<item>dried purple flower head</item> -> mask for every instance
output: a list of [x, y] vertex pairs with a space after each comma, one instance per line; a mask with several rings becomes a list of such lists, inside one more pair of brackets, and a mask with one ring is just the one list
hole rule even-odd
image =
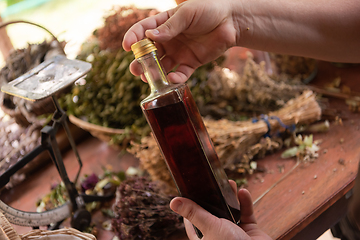
[[51, 188], [49, 189], [53, 190], [57, 188], [59, 184], [60, 183], [52, 183], [51, 186]]
[[81, 183], [82, 192], [83, 191], [84, 193], [85, 191], [90, 189], [90, 190], [94, 189], [94, 188], [98, 182], [99, 180], [98, 176], [94, 173], [90, 175]]
[[113, 206], [115, 216], [112, 221], [112, 227], [120, 239], [125, 240], [134, 240], [138, 239], [147, 240], [156, 240], [165, 239], [168, 235], [177, 230], [183, 228], [182, 220], [181, 216], [176, 214], [170, 209], [169, 204], [173, 196], [170, 196], [163, 193], [161, 185], [157, 182], [150, 181], [149, 178], [136, 176], [136, 177], [129, 178], [121, 183], [117, 190], [117, 199]]

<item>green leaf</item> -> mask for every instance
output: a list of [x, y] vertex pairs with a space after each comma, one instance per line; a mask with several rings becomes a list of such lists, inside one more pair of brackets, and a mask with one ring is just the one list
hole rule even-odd
[[305, 145], [311, 147], [313, 144], [313, 135], [311, 134], [312, 135], [305, 136], [304, 141], [303, 141]]
[[284, 151], [281, 156], [283, 158], [288, 158], [296, 156], [297, 152], [298, 154], [299, 148], [297, 147], [293, 147], [291, 148], [290, 148]]

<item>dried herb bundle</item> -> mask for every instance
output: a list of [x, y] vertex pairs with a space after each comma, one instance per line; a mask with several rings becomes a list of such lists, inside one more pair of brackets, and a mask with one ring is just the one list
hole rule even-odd
[[[209, 134], [214, 144], [217, 153], [225, 169], [234, 170], [241, 172], [249, 172], [250, 166], [250, 162], [255, 155], [261, 153], [263, 147], [269, 151], [278, 149], [282, 146], [280, 141], [274, 141], [264, 144], [260, 141], [269, 131], [268, 123], [273, 133], [277, 131], [281, 132], [286, 130], [283, 126], [290, 126], [298, 124], [307, 124], [319, 120], [321, 114], [321, 110], [316, 100], [315, 95], [310, 91], [305, 91], [302, 95], [287, 102], [280, 110], [269, 113], [266, 119], [258, 119], [257, 123], [251, 120], [245, 121], [232, 121], [225, 119], [218, 120], [204, 119]], [[141, 144], [133, 143], [133, 147], [128, 151], [140, 159], [141, 167], [148, 171], [152, 179], [156, 179], [161, 180], [173, 186], [174, 185], [169, 173], [166, 169], [166, 166], [154, 139], [150, 136], [142, 139]], [[260, 143], [260, 146], [255, 144]]]
[[292, 79], [296, 79], [299, 81], [307, 82], [311, 80], [312, 75], [316, 74], [317, 68], [317, 60], [310, 58], [280, 54], [270, 53], [270, 56], [277, 74], [286, 75]]
[[135, 7], [132, 6], [128, 7], [121, 7], [115, 11], [115, 13], [107, 17], [106, 17], [104, 26], [96, 31], [95, 34], [100, 42], [100, 49], [109, 49], [116, 50], [122, 48], [122, 40], [127, 30], [135, 23], [149, 16], [154, 15], [158, 13], [158, 11], [154, 9], [139, 9]]
[[219, 58], [216, 62], [204, 66], [196, 70], [193, 75], [188, 81], [189, 86], [202, 116], [210, 116], [215, 119], [225, 118], [231, 120], [242, 120], [245, 116], [262, 114], [279, 109], [289, 100], [300, 95], [307, 88], [304, 84], [297, 82], [296, 84], [290, 83], [283, 78], [281, 81], [268, 75], [266, 71], [264, 63], [257, 64], [253, 59], [252, 55], [248, 55], [243, 71], [242, 75], [221, 66], [223, 58]]
[[122, 182], [117, 191], [117, 199], [113, 206], [115, 217], [112, 221], [112, 225], [113, 229], [120, 239], [125, 240], [155, 240], [166, 239], [167, 236], [176, 230], [182, 228], [182, 221], [181, 217], [172, 211], [169, 206], [170, 201], [172, 197], [167, 195], [162, 192], [161, 187], [157, 182], [151, 182], [147, 177], [132, 177]]
[[319, 120], [321, 116], [321, 110], [312, 91], [305, 91], [302, 95], [289, 101], [278, 111], [270, 112], [265, 118], [259, 118], [257, 122], [253, 122], [253, 120], [233, 122], [223, 119], [218, 121], [210, 120], [205, 121], [209, 134], [211, 137], [217, 150], [218, 155], [226, 168], [233, 164], [236, 164], [248, 147], [258, 142], [261, 137], [268, 133], [269, 130], [268, 123], [272, 131], [284, 131], [283, 125], [288, 126], [299, 124], [307, 124]]
[[133, 59], [132, 53], [120, 49], [117, 51], [101, 50], [95, 47], [91, 55], [93, 67], [86, 77], [86, 83], [83, 85], [77, 85], [73, 87], [70, 93], [62, 97], [60, 101], [62, 105], [69, 115], [71, 114], [88, 122], [102, 126], [117, 129], [125, 129], [126, 134], [118, 135], [113, 139], [114, 144], [122, 142], [125, 138], [137, 139], [148, 134], [150, 130], [147, 124], [140, 107], [140, 101], [148, 95], [149, 90], [149, 86], [130, 73], [128, 66]]
[[256, 159], [263, 158], [267, 154], [275, 152], [283, 147], [283, 139], [280, 137], [273, 136], [275, 137], [265, 137], [260, 139], [259, 142], [247, 148], [246, 152], [242, 155], [241, 160], [235, 164], [231, 164], [230, 166], [226, 168], [226, 170], [230, 170], [230, 172], [240, 173], [241, 174], [245, 174], [247, 173], [252, 174], [258, 168], [252, 166], [252, 162]]
[[238, 95], [238, 100], [243, 103], [243, 110], [250, 111], [254, 111], [260, 114], [264, 114], [278, 109], [284, 106], [286, 102], [300, 95], [303, 91], [307, 89], [305, 85], [301, 84], [295, 85], [291, 85], [283, 81], [280, 82], [270, 77], [266, 72], [264, 62], [258, 64], [249, 56], [245, 65], [241, 79], [242, 82], [241, 95]]
[[149, 134], [150, 130], [142, 113], [139, 102], [149, 94], [149, 86], [130, 73], [128, 66], [134, 58], [132, 53], [124, 51], [121, 46], [122, 39], [126, 31], [135, 23], [153, 14], [158, 13], [153, 9], [138, 9], [134, 7], [121, 7], [113, 14], [105, 18], [105, 26], [95, 31], [94, 36], [84, 43], [80, 52], [77, 58], [92, 63], [93, 68], [87, 75], [85, 79], [86, 83], [82, 85], [73, 86], [71, 93], [64, 96], [60, 100], [61, 105], [64, 107], [69, 115], [73, 115], [87, 122], [101, 126], [116, 129], [124, 129], [125, 134], [114, 134], [110, 142], [113, 145], [127, 146], [127, 143], [130, 139], [138, 141], [141, 137]]

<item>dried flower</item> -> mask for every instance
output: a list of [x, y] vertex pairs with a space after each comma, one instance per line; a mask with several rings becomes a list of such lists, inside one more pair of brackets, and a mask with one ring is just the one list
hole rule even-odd
[[121, 183], [117, 190], [117, 196], [115, 204], [113, 206], [115, 217], [112, 221], [113, 229], [119, 238], [123, 240], [134, 240], [138, 239], [147, 240], [152, 240], [165, 239], [171, 233], [183, 226], [181, 217], [172, 211], [169, 206], [170, 201], [172, 197], [165, 194], [162, 191], [161, 185], [157, 182], [150, 181], [149, 178], [143, 177], [131, 177]]
[[85, 192], [85, 191], [91, 189], [89, 190], [93, 190], [96, 185], [99, 181], [99, 180], [98, 176], [94, 173], [89, 176], [81, 183], [82, 191]]
[[303, 161], [312, 161], [316, 158], [318, 157], [318, 150], [320, 149], [318, 145], [319, 141], [313, 141], [313, 135], [305, 136], [304, 138], [299, 133], [299, 135], [295, 137], [295, 144], [298, 145], [288, 149], [282, 153], [281, 157], [284, 158], [297, 157], [298, 160]]

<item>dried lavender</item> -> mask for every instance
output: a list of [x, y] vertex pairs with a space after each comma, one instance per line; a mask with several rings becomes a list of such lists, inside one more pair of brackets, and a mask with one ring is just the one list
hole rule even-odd
[[112, 220], [112, 226], [114, 231], [121, 240], [155, 240], [164, 239], [170, 234], [176, 230], [182, 228], [182, 221], [181, 217], [172, 211], [169, 206], [170, 201], [172, 197], [162, 193], [160, 184], [150, 180], [146, 177], [132, 177], [122, 182], [118, 188], [116, 201], [113, 206], [115, 216]]

